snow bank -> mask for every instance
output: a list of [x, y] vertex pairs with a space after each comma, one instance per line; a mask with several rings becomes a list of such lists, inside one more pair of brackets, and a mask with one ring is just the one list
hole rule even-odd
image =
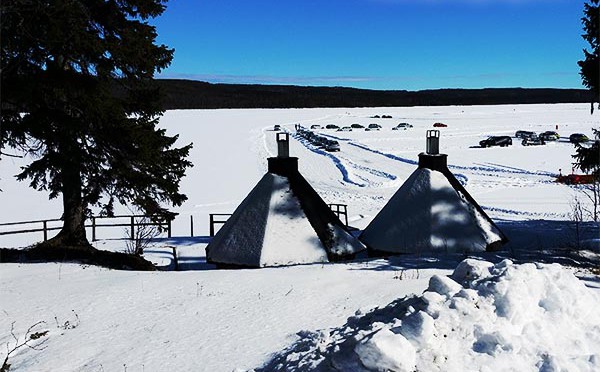
[[324, 371], [332, 370], [375, 371], [459, 371], [468, 366], [470, 370], [491, 371], [506, 370], [535, 371], [554, 371], [563, 370], [596, 371], [600, 369], [600, 296], [560, 265], [526, 264], [518, 265], [506, 260], [494, 265], [488, 262], [468, 259], [461, 262], [450, 277], [436, 275], [431, 277], [428, 288], [421, 296], [402, 299], [370, 313], [349, 318], [346, 325], [328, 332], [306, 333], [298, 343], [276, 357], [264, 369], [269, 370], [299, 370], [312, 369]]

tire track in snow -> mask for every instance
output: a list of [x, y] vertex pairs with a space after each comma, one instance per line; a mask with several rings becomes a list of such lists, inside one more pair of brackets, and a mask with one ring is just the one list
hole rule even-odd
[[[544, 177], [555, 177], [555, 174], [548, 172], [534, 172], [508, 166], [505, 166], [494, 164], [489, 165], [471, 166], [448, 165], [449, 169], [462, 170], [466, 170], [480, 173], [486, 175], [494, 176], [499, 173], [503, 173], [535, 176]], [[349, 141], [348, 144], [373, 153], [384, 156], [390, 159], [413, 165], [418, 165], [418, 161], [416, 161], [373, 149], [365, 145]], [[468, 178], [466, 175], [459, 173], [454, 173], [455, 176], [464, 187], [468, 182]]]
[[[348, 144], [359, 148], [388, 158], [394, 160], [402, 162], [407, 164], [414, 165], [418, 166], [418, 162], [411, 159], [400, 157], [396, 155], [391, 154], [382, 152], [361, 144], [352, 142], [348, 142]], [[457, 179], [463, 186], [467, 185], [469, 179], [466, 175], [459, 173], [454, 173], [454, 175]]]
[[[373, 176], [382, 178], [388, 181], [394, 181], [398, 178], [394, 175], [381, 170], [376, 169], [358, 164], [347, 157], [333, 155], [333, 154], [318, 148], [302, 137], [295, 135], [291, 135], [305, 147], [313, 152], [330, 158], [342, 174], [344, 181], [362, 187], [370, 186], [371, 187], [375, 187], [381, 185], [381, 182], [375, 182], [370, 178], [354, 172], [351, 169], [366, 173]], [[363, 181], [364, 183], [357, 182], [352, 179], [351, 175]]]
[[487, 211], [505, 214], [517, 216], [523, 216], [539, 218], [545, 218], [549, 217], [558, 218], [567, 218], [568, 214], [564, 213], [542, 212], [544, 213], [536, 212], [521, 211], [515, 210], [502, 208], [483, 206], [481, 207], [486, 211]]
[[365, 187], [368, 185], [363, 183], [359, 183], [355, 181], [350, 178], [350, 173], [346, 167], [340, 159], [333, 155], [327, 152], [314, 147], [308, 141], [301, 137], [296, 135], [291, 135], [306, 148], [311, 151], [317, 154], [325, 156], [331, 159], [342, 175], [343, 180], [348, 183], [361, 187]]

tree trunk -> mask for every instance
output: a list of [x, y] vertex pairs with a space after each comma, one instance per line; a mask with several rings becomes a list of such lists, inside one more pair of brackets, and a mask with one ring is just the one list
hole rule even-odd
[[48, 241], [48, 244], [56, 246], [58, 245], [66, 247], [90, 247], [89, 241], [87, 240], [85, 226], [85, 207], [83, 203], [82, 192], [82, 186], [80, 170], [80, 165], [74, 160], [63, 165], [61, 171], [63, 207], [63, 226], [60, 232], [53, 238]]

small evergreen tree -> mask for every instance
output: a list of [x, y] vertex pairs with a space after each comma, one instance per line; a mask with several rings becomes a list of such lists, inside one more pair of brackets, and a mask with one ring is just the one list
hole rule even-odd
[[32, 161], [16, 176], [18, 180], [29, 180], [32, 188], [49, 191], [50, 198], [62, 196], [64, 224], [60, 232], [48, 244], [66, 247], [89, 247], [83, 222], [91, 206], [99, 207], [104, 214], [112, 215], [114, 203], [133, 204], [150, 214], [167, 213], [164, 204], [181, 205], [187, 197], [179, 192], [179, 183], [190, 163], [186, 158], [192, 145], [174, 148], [178, 136], [168, 136], [164, 129], [157, 129], [158, 118], [162, 113], [157, 89], [152, 82], [154, 73], [167, 67], [172, 59], [173, 50], [155, 43], [156, 31], [147, 21], [163, 13], [165, 6], [163, 0], [56, 0], [51, 1], [1, 0], [1, 107], [0, 148], [18, 149]]
[[592, 114], [594, 102], [600, 102], [600, 13], [599, 0], [589, 0], [589, 3], [584, 3], [584, 16], [582, 19], [584, 34], [581, 36], [590, 44], [591, 50], [583, 49], [585, 59], [578, 62], [580, 69], [580, 74], [582, 78], [583, 85], [590, 89], [592, 93]]

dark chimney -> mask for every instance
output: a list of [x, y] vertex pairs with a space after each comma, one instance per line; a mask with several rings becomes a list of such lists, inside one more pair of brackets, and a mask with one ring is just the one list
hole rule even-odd
[[419, 154], [419, 168], [425, 168], [434, 170], [438, 171], [442, 171], [447, 170], [447, 154], [440, 154], [439, 152], [440, 130], [428, 130], [426, 133], [426, 152]]
[[298, 157], [289, 157], [289, 133], [285, 132], [280, 132], [276, 134], [276, 139], [278, 151], [277, 157], [268, 158], [268, 172], [283, 176], [289, 176], [293, 173], [298, 173]]

